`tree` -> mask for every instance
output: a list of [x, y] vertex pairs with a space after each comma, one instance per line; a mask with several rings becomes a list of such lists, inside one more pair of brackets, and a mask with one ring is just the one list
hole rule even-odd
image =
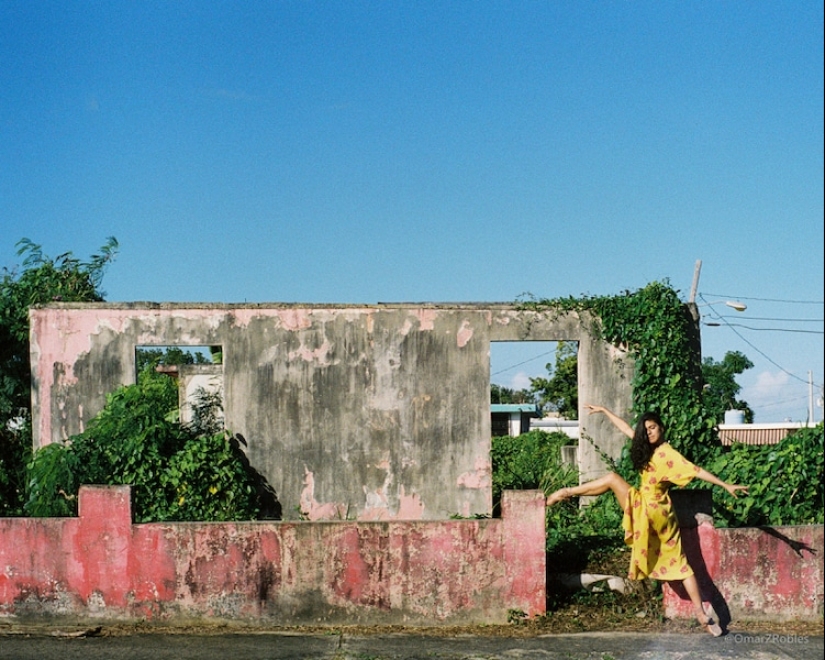
[[741, 387], [735, 380], [735, 376], [754, 366], [752, 362], [743, 354], [737, 351], [727, 352], [721, 362], [717, 362], [711, 357], [704, 358], [701, 367], [704, 382], [703, 391], [703, 401], [706, 411], [710, 413], [718, 424], [724, 422], [724, 415], [727, 410], [743, 410], [746, 423], [753, 423], [754, 413], [747, 403], [736, 399]]
[[0, 516], [19, 515], [22, 511], [25, 481], [25, 468], [31, 453], [31, 379], [29, 333], [29, 308], [34, 305], [55, 302], [101, 302], [104, 294], [100, 289], [104, 269], [116, 256], [118, 244], [114, 237], [110, 237], [98, 253], [93, 255], [88, 262], [83, 262], [74, 257], [71, 252], [64, 253], [53, 259], [43, 254], [40, 246], [25, 238], [17, 243], [18, 255], [25, 256], [21, 273], [4, 268], [0, 280]]
[[532, 393], [537, 396], [540, 405], [549, 410], [557, 412], [561, 417], [572, 420], [578, 420], [577, 342], [561, 341], [557, 346], [555, 357], [555, 365], [547, 364], [549, 378], [536, 377], [530, 379]]
[[136, 369], [139, 374], [148, 365], [156, 366], [161, 365], [180, 365], [203, 364], [212, 364], [213, 362], [201, 353], [188, 351], [175, 346], [166, 346], [161, 348], [141, 348], [136, 351]]
[[532, 392], [526, 389], [516, 390], [495, 384], [491, 384], [491, 404], [516, 404], [535, 403], [535, 398]]
[[[63, 443], [51, 443], [35, 452], [30, 468], [30, 487], [25, 509], [31, 516], [67, 516], [76, 514], [78, 489], [83, 484], [131, 485], [133, 492], [134, 517], [137, 522], [176, 520], [245, 520], [258, 518], [265, 505], [271, 509], [278, 501], [265, 479], [250, 466], [240, 445], [243, 440], [224, 431], [221, 425], [205, 422], [215, 419], [220, 400], [206, 397], [195, 417], [199, 424], [183, 425], [178, 420], [178, 386], [174, 379], [158, 373], [150, 363], [140, 374], [137, 384], [120, 387], [108, 396], [106, 406], [88, 425], [86, 430]], [[268, 492], [271, 502], [264, 500]], [[280, 517], [279, 511], [271, 517]]]

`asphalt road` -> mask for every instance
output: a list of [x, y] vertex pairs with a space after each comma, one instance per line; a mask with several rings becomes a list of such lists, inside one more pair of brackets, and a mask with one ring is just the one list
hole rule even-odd
[[356, 636], [337, 634], [297, 634], [264, 632], [221, 634], [182, 634], [146, 633], [118, 636], [96, 636], [73, 638], [43, 632], [0, 635], [0, 660], [293, 660], [316, 659], [341, 660], [487, 660], [500, 658], [510, 660], [642, 660], [674, 659], [719, 660], [733, 658], [761, 660], [787, 659], [798, 660], [820, 660], [824, 654], [823, 636], [802, 636], [764, 633], [756, 634], [729, 634], [720, 638], [697, 634], [586, 633], [515, 638], [474, 636], [440, 637], [403, 634]]

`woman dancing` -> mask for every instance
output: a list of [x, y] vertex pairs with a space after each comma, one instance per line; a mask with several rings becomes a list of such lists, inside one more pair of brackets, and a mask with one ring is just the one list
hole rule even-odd
[[697, 619], [713, 636], [721, 636], [722, 630], [712, 610], [710, 616], [704, 609], [697, 580], [682, 550], [679, 527], [668, 491], [671, 485], [685, 486], [696, 477], [724, 489], [735, 498], [738, 491], [748, 492], [746, 486], [728, 484], [704, 469], [689, 462], [666, 442], [664, 425], [659, 415], [651, 412], [645, 413], [639, 420], [634, 431], [628, 423], [603, 406], [585, 404], [590, 414], [603, 413], [623, 434], [632, 439], [630, 455], [634, 468], [641, 473], [639, 489], [632, 486], [619, 475], [612, 472], [592, 481], [555, 491], [547, 497], [546, 504], [550, 506], [571, 497], [600, 495], [611, 490], [624, 510], [622, 525], [625, 532], [625, 542], [632, 548], [628, 578], [636, 580], [648, 578], [672, 582], [681, 582], [693, 605]]

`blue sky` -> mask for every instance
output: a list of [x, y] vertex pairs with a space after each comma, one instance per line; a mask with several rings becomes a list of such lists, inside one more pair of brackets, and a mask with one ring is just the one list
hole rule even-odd
[[[114, 235], [121, 248], [103, 281], [108, 301], [336, 303], [512, 301], [525, 294], [544, 297], [617, 294], [667, 279], [687, 301], [698, 259], [701, 310], [724, 325], [703, 327], [703, 354], [720, 361], [728, 350], [740, 350], [756, 364], [737, 379], [759, 422], [806, 419], [812, 371], [815, 403], [823, 392], [823, 8], [822, 2], [461, 2], [255, 2], [62, 2], [2, 0], [0, 18], [0, 267], [17, 265], [16, 241], [28, 237], [52, 257], [67, 251], [86, 259]], [[518, 386], [530, 375], [546, 375], [544, 346], [495, 355], [492, 369], [501, 385]], [[741, 299], [749, 308], [739, 314], [718, 301]]]

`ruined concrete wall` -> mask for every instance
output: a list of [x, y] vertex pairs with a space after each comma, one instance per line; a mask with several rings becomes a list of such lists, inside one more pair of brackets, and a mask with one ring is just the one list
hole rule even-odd
[[[228, 429], [245, 437], [250, 462], [277, 491], [286, 519], [335, 520], [441, 519], [491, 513], [490, 415], [489, 407], [491, 341], [579, 341], [579, 401], [600, 402], [624, 415], [631, 404], [632, 365], [614, 348], [590, 337], [587, 320], [571, 314], [529, 312], [507, 304], [345, 306], [168, 304], [55, 304], [31, 310], [34, 438], [35, 448], [76, 434], [102, 409], [107, 394], [122, 385], [135, 383], [135, 347], [149, 345], [221, 346], [225, 421]], [[595, 439], [603, 451], [617, 457], [626, 439], [600, 417], [582, 417], [582, 433]], [[583, 479], [602, 473], [606, 467], [586, 440], [580, 453]]]
[[[790, 621], [795, 620], [821, 621], [825, 607], [823, 603], [823, 570], [822, 553], [825, 546], [822, 525], [751, 528], [715, 528], [710, 520], [706, 520], [695, 527], [682, 529], [683, 548], [695, 572], [705, 601], [712, 604], [723, 625], [738, 620]], [[664, 584], [664, 615], [671, 618], [693, 618], [693, 609], [686, 592]]]
[[23, 618], [48, 616], [72, 619], [147, 619], [171, 622], [205, 618], [289, 625], [395, 624], [420, 625], [505, 623], [510, 609], [537, 616], [545, 611], [544, 496], [538, 491], [505, 492], [501, 519], [391, 522], [323, 522], [170, 523], [132, 524], [129, 487], [83, 487], [79, 495], [79, 518], [0, 518], [0, 615]]

